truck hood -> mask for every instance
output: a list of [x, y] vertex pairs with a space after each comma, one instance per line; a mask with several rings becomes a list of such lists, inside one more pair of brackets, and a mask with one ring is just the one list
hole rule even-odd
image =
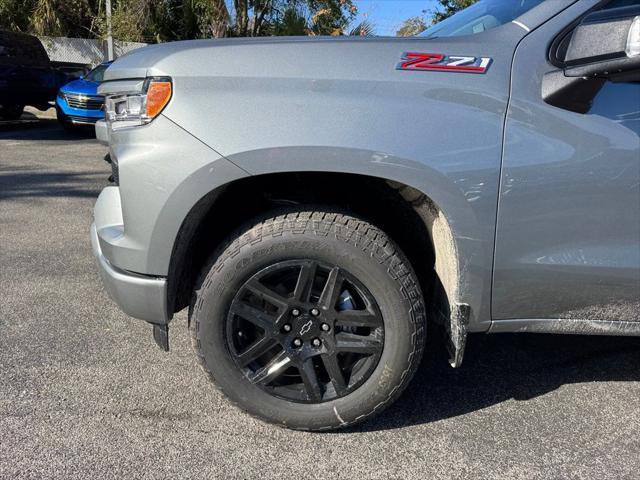
[[[426, 48], [440, 50], [444, 45], [470, 45], [469, 40], [458, 37], [438, 39], [382, 37], [370, 38], [346, 37], [273, 37], [218, 39], [182, 41], [153, 45], [132, 51], [116, 60], [105, 73], [105, 81], [121, 79], [143, 78], [149, 76], [221, 76], [278, 77], [289, 76], [318, 78], [318, 69], [330, 74], [346, 74], [345, 70], [355, 58], [367, 59], [371, 66], [378, 65], [386, 69], [389, 65], [381, 63], [381, 57], [387, 54], [393, 68], [403, 52], [415, 50], [422, 51]], [[473, 39], [474, 51], [482, 52], [482, 43], [499, 45], [502, 35], [479, 34]], [[468, 47], [461, 47], [463, 51], [469, 51]]]
[[[277, 52], [281, 55], [295, 47], [307, 49], [322, 45], [341, 45], [358, 43], [362, 44], [365, 39], [357, 37], [259, 37], [257, 38], [233, 38], [179, 41], [153, 45], [134, 50], [117, 59], [105, 73], [104, 81], [120, 79], [141, 78], [148, 76], [168, 75], [175, 72], [175, 65], [184, 61], [188, 63], [189, 69], [180, 73], [194, 73], [198, 70], [199, 60], [210, 60], [215, 56], [221, 60], [228, 55], [233, 58], [237, 55], [249, 58], [254, 55], [273, 54]], [[380, 42], [381, 39], [367, 39], [369, 44]], [[241, 62], [241, 58], [236, 58], [236, 62]]]

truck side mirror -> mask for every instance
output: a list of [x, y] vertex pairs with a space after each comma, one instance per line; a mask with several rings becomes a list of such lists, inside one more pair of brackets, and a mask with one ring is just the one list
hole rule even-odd
[[550, 52], [550, 61], [560, 69], [545, 74], [542, 83], [542, 96], [545, 102], [556, 107], [579, 113], [586, 113], [590, 110], [593, 100], [606, 81], [640, 81], [640, 6], [632, 6], [598, 11], [585, 16], [572, 30], [553, 43]]
[[640, 69], [640, 7], [633, 6], [595, 12], [585, 17], [579, 25], [560, 43], [556, 56], [564, 65], [564, 74], [569, 77], [600, 77], [607, 78], [622, 73]]

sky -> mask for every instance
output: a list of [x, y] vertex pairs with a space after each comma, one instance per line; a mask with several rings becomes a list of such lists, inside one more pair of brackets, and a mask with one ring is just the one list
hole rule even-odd
[[358, 20], [360, 21], [366, 18], [374, 24], [376, 35], [382, 36], [387, 35], [395, 36], [396, 32], [403, 21], [410, 17], [421, 15], [422, 10], [433, 10], [437, 0], [355, 0], [359, 11]]

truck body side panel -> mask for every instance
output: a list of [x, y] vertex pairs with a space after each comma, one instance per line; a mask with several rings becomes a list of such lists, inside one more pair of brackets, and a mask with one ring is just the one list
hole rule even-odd
[[547, 61], [548, 44], [569, 24], [598, 2], [579, 2], [524, 39], [515, 55], [512, 96], [508, 116], [496, 245], [493, 314], [494, 320], [531, 319], [531, 328], [541, 331], [544, 318], [552, 325], [560, 319], [570, 320], [564, 328], [583, 332], [591, 326], [597, 333], [612, 322], [640, 321], [640, 84], [606, 82], [594, 99], [591, 110], [585, 114], [568, 111], [545, 103], [541, 96], [543, 74], [557, 69]]

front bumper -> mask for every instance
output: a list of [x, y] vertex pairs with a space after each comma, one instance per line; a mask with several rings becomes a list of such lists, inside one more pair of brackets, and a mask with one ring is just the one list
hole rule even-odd
[[167, 324], [170, 320], [167, 309], [167, 283], [166, 278], [142, 275], [120, 269], [111, 264], [103, 252], [104, 248], [109, 249], [112, 242], [122, 235], [123, 230], [119, 191], [117, 187], [108, 187], [103, 190], [99, 197], [95, 207], [94, 215], [95, 221], [91, 227], [91, 240], [93, 253], [97, 261], [101, 278], [109, 295], [118, 305], [122, 311], [131, 316], [155, 324]]
[[112, 166], [117, 168], [118, 186], [108, 186], [101, 193], [94, 208], [93, 249], [108, 293], [127, 314], [158, 325], [166, 325], [174, 313], [168, 306], [168, 278], [174, 246], [183, 222], [199, 201], [223, 185], [247, 176], [245, 172], [221, 156], [161, 114], [148, 125], [112, 131], [104, 121], [96, 122], [96, 134], [100, 142], [108, 144]]
[[98, 142], [104, 145], [109, 145], [109, 137], [107, 123], [103, 120], [98, 120], [95, 124], [96, 140], [97, 138]]

